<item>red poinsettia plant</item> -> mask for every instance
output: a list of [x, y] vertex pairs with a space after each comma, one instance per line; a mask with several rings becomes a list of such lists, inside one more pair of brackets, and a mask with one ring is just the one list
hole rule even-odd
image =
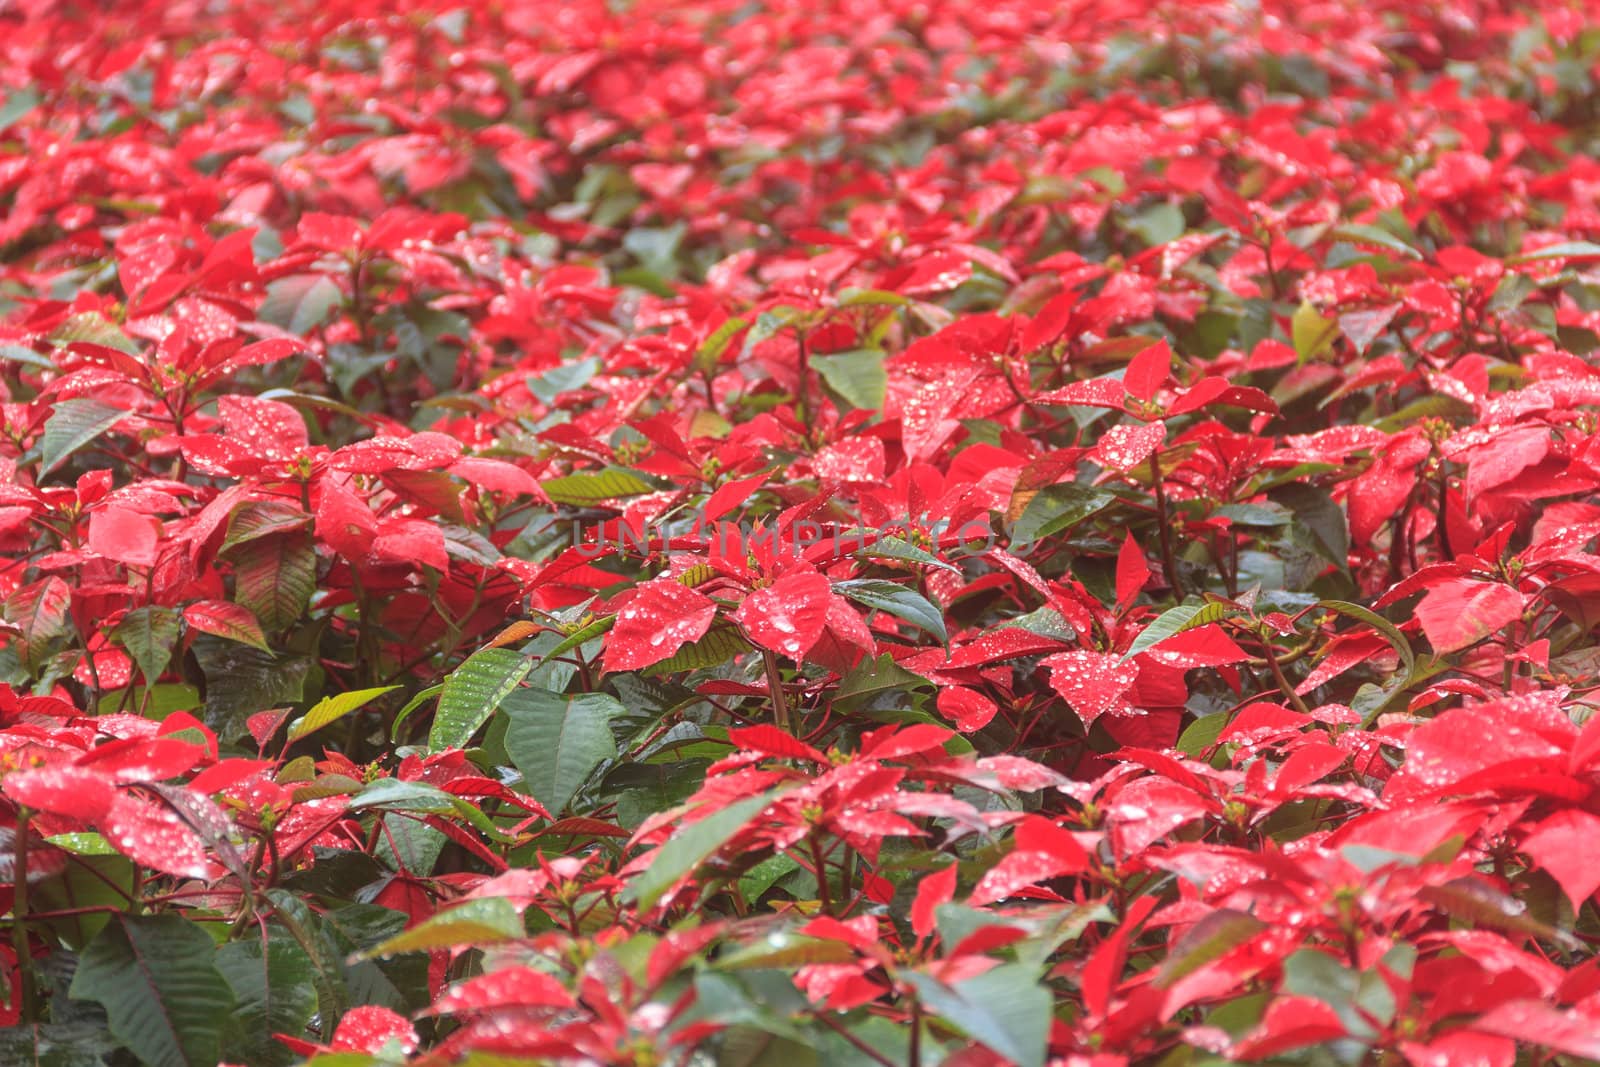
[[1574, 4], [1051, 4], [941, 0], [454, 5], [428, 0], [216, 5], [31, 1], [0, 7], [0, 1028], [0, 1061], [60, 1065], [845, 1065], [1570, 1064], [1600, 1060], [1600, 639], [1600, 172], [1593, 162], [1600, 39]]

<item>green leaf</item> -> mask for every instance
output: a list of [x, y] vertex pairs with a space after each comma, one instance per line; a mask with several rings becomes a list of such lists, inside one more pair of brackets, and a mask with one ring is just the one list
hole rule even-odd
[[1507, 265], [1519, 265], [1527, 263], [1559, 258], [1600, 259], [1600, 244], [1586, 241], [1569, 241], [1542, 248], [1532, 252], [1511, 257], [1506, 260]]
[[1198, 718], [1183, 731], [1177, 742], [1177, 749], [1187, 755], [1196, 758], [1200, 758], [1204, 750], [1216, 744], [1219, 736], [1229, 721], [1229, 716], [1225, 714], [1212, 714]]
[[47, 357], [41, 355], [29, 348], [14, 343], [0, 343], [0, 360], [10, 361], [53, 372], [55, 368], [54, 362]]
[[648, 494], [656, 491], [656, 487], [635, 473], [617, 468], [609, 468], [603, 471], [579, 473], [542, 482], [541, 486], [551, 501], [561, 504], [578, 505], [589, 505], [613, 499]]
[[610, 631], [615, 625], [616, 617], [612, 615], [593, 620], [565, 637], [549, 651], [540, 656], [540, 664], [545, 663]]
[[322, 728], [361, 708], [374, 699], [399, 687], [394, 685], [346, 692], [323, 698], [289, 727], [286, 741], [293, 742]]
[[433, 752], [463, 747], [533, 667], [533, 661], [516, 650], [504, 648], [490, 648], [477, 651], [446, 678], [429, 736], [428, 747]]
[[221, 1042], [236, 1001], [215, 963], [215, 943], [199, 926], [171, 913], [154, 916], [115, 916], [82, 954], [70, 988], [71, 998], [97, 1001], [106, 1010], [110, 1032], [150, 1067], [213, 1067], [221, 1058]]
[[1373, 225], [1356, 223], [1346, 223], [1335, 227], [1332, 232], [1335, 237], [1356, 244], [1374, 245], [1396, 253], [1408, 259], [1418, 259], [1422, 258], [1420, 253], [1402, 240], [1385, 230]]
[[866, 657], [842, 678], [833, 696], [836, 701], [862, 697], [890, 691], [901, 692], [931, 684], [925, 679], [906, 670], [898, 665], [890, 654], [884, 653], [876, 658]]
[[669, 658], [646, 668], [649, 673], [657, 675], [716, 667], [750, 651], [752, 647], [733, 626], [716, 626], [709, 631], [699, 640], [681, 648]]
[[106, 1030], [103, 1020], [91, 1017], [32, 1026], [14, 1025], [0, 1031], [0, 1063], [41, 1067], [101, 1067], [118, 1062], [119, 1045]]
[[0, 132], [4, 131], [37, 108], [41, 98], [37, 90], [30, 88], [8, 90], [4, 104], [0, 106]]
[[1294, 348], [1301, 364], [1309, 362], [1328, 348], [1339, 334], [1337, 319], [1326, 316], [1308, 301], [1303, 301], [1292, 317], [1291, 324], [1291, 336]]
[[[890, 560], [923, 564], [937, 567], [959, 573], [959, 569], [930, 552], [897, 537], [883, 536], [855, 552], [857, 558]], [[863, 531], [853, 530], [838, 535], [841, 541], [848, 543]]]
[[1361, 622], [1377, 630], [1395, 649], [1400, 658], [1402, 668], [1399, 675], [1402, 686], [1413, 674], [1415, 666], [1415, 656], [1406, 638], [1394, 624], [1367, 608], [1357, 604], [1338, 600], [1321, 600], [1318, 606]]
[[584, 693], [570, 697], [540, 689], [518, 688], [506, 696], [501, 707], [509, 719], [504, 740], [506, 751], [524, 778], [530, 793], [553, 814], [560, 814], [602, 761], [617, 755], [617, 747], [610, 726], [612, 720], [627, 715], [627, 709], [613, 697], [599, 693]]
[[948, 645], [948, 635], [942, 612], [926, 598], [912, 589], [891, 581], [874, 579], [850, 579], [834, 583], [834, 590], [839, 594], [913, 624], [934, 635], [944, 644]]
[[129, 414], [123, 409], [104, 405], [92, 400], [80, 398], [57, 402], [45, 424], [40, 443], [41, 465], [39, 475], [41, 479], [50, 474], [81, 448], [114, 426]]
[[4, 617], [17, 631], [11, 643], [23, 664], [31, 672], [36, 670], [55, 649], [56, 644], [67, 636], [71, 624], [68, 614], [72, 599], [71, 588], [63, 578], [51, 576], [17, 589], [4, 601]]
[[525, 934], [524, 922], [511, 900], [496, 897], [472, 900], [437, 913], [421, 923], [359, 954], [357, 958], [368, 959], [418, 951], [497, 944], [522, 938]]
[[238, 1033], [228, 1044], [226, 1058], [260, 1067], [283, 1067], [296, 1061], [295, 1055], [273, 1036], [279, 1032], [296, 1038], [303, 1034], [318, 1005], [315, 980], [315, 965], [306, 951], [278, 929], [273, 929], [264, 945], [259, 935], [223, 945], [217, 950], [215, 964], [235, 996]]
[[98, 855], [102, 856], [119, 855], [118, 851], [97, 832], [72, 832], [53, 835], [45, 839], [51, 844], [76, 855]]
[[785, 304], [767, 309], [758, 314], [755, 322], [746, 334], [743, 345], [743, 353], [747, 354], [756, 346], [775, 336], [792, 323], [802, 320], [805, 316], [805, 311]]
[[1156, 203], [1124, 222], [1124, 227], [1138, 236], [1148, 246], [1164, 245], [1183, 237], [1186, 223], [1182, 210], [1175, 205], [1163, 201]]
[[847, 288], [838, 294], [837, 303], [841, 307], [872, 306], [910, 306], [916, 303], [914, 299], [903, 294], [887, 290]]
[[1313, 544], [1319, 553], [1342, 570], [1348, 571], [1349, 537], [1347, 520], [1343, 509], [1334, 502], [1326, 490], [1307, 483], [1291, 483], [1269, 491], [1268, 498], [1292, 511], [1297, 526], [1302, 527], [1311, 534]]
[[632, 881], [623, 895], [623, 902], [647, 912], [663, 895], [720, 848], [774, 799], [775, 793], [770, 792], [737, 802], [691, 824], [683, 826], [654, 853], [649, 867]]
[[1005, 964], [950, 987], [927, 975], [913, 972], [905, 975], [916, 988], [926, 1009], [993, 1051], [1015, 1062], [1020, 1067], [1043, 1067], [1051, 1018], [1052, 998], [1031, 969], [1017, 964]]
[[308, 657], [295, 655], [277, 656], [254, 647], [203, 634], [194, 638], [193, 651], [206, 680], [204, 715], [205, 724], [229, 740], [245, 734], [245, 719], [261, 710], [292, 704], [301, 700], [312, 662]]
[[485, 836], [500, 843], [510, 843], [513, 839], [498, 827], [488, 815], [472, 801], [423, 782], [408, 781], [392, 778], [381, 778], [374, 781], [348, 802], [348, 811], [379, 809], [421, 814], [456, 816], [463, 819]]
[[1216, 622], [1238, 612], [1224, 603], [1213, 601], [1199, 604], [1182, 604], [1165, 611], [1140, 633], [1124, 655], [1126, 660], [1179, 633]]
[[1213, 514], [1229, 519], [1233, 525], [1251, 527], [1276, 527], [1286, 525], [1291, 521], [1291, 517], [1281, 508], [1273, 505], [1249, 504], [1228, 504], [1216, 508]]
[[297, 335], [304, 335], [323, 322], [331, 310], [343, 303], [344, 297], [339, 285], [329, 277], [318, 274], [300, 274], [285, 277], [268, 284], [266, 296], [256, 316], [261, 320], [283, 328]]
[[731, 318], [725, 321], [700, 344], [694, 358], [694, 368], [701, 373], [708, 373], [716, 367], [735, 336], [750, 324], [746, 318]]
[[112, 632], [110, 636], [124, 647], [141, 670], [147, 686], [155, 684], [168, 665], [180, 634], [180, 616], [176, 610], [164, 607], [146, 606], [131, 610]]
[[[37, 882], [30, 895], [30, 906], [40, 912], [55, 912], [56, 918], [33, 919], [73, 951], [80, 951], [102, 931], [111, 916], [121, 911], [135, 892], [136, 875], [134, 865], [95, 832], [69, 835], [54, 835], [48, 840], [75, 855], [76, 859], [57, 874]], [[8, 1062], [0, 1056], [0, 1063]]]
[[266, 631], [281, 631], [295, 624], [307, 610], [315, 589], [316, 563], [314, 544], [308, 531], [298, 530], [285, 533], [275, 533], [238, 544], [225, 553], [233, 567], [236, 601], [254, 614]]
[[718, 955], [716, 965], [719, 970], [730, 971], [775, 968], [797, 968], [805, 965], [849, 962], [855, 958], [855, 949], [841, 941], [809, 937], [782, 930], [778, 930], [751, 944]]
[[721, 1036], [715, 1062], [717, 1067], [819, 1067], [822, 1061], [820, 1050], [807, 1043], [774, 1033], [760, 1026], [736, 1024], [727, 1028]]
[[884, 406], [887, 386], [887, 375], [884, 365], [885, 352], [875, 349], [864, 349], [855, 351], [812, 357], [810, 365], [821, 377], [828, 387], [855, 408], [867, 410], [878, 410]]
[[98, 312], [87, 311], [75, 314], [66, 319], [49, 337], [50, 342], [58, 346], [64, 346], [78, 342], [86, 342], [114, 349], [129, 355], [139, 355], [139, 348], [116, 324], [111, 322]]
[[1065, 483], [1044, 487], [1031, 498], [1013, 526], [1011, 535], [1014, 544], [1028, 544], [1082, 522], [1116, 501], [1116, 496], [1108, 491], [1074, 483]]
[[330, 916], [317, 913], [296, 894], [284, 888], [273, 888], [266, 891], [275, 922], [281, 923], [310, 961], [318, 1011], [327, 1019], [339, 1019], [350, 1004], [350, 993], [347, 978], [357, 967], [372, 968], [373, 964], [365, 963], [349, 967], [344, 962], [348, 951], [334, 939]]
[[442, 693], [444, 686], [440, 683], [428, 687], [419, 692], [408, 701], [396, 715], [391, 725], [391, 740], [398, 739], [402, 723], [417, 709]]

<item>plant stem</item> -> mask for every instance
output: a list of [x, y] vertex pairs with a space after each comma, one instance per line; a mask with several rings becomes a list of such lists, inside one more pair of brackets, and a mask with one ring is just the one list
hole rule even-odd
[[770, 697], [773, 705], [775, 724], [787, 732], [791, 730], [788, 711], [785, 701], [779, 667], [775, 654], [771, 650], [763, 649], [763, 656]]
[[1265, 660], [1277, 684], [1296, 711], [1309, 715], [1309, 709], [1301, 697], [1289, 682], [1282, 670], [1270, 637], [1263, 635], [1261, 641]]
[[813, 832], [810, 836], [810, 849], [815, 875], [817, 881], [820, 907], [823, 913], [829, 915], [833, 914], [833, 908], [827, 874], [825, 860], [817, 834]]
[[20, 1021], [26, 1025], [37, 1021], [37, 984], [30, 950], [27, 918], [29, 902], [28, 859], [31, 825], [31, 810], [19, 804], [15, 837], [13, 924], [13, 947], [16, 954], [20, 989]]
[[1151, 476], [1156, 505], [1159, 545], [1162, 557], [1163, 575], [1175, 599], [1181, 602], [1184, 594], [1179, 580], [1171, 542], [1171, 533], [1169, 527], [1167, 504], [1159, 461], [1159, 449], [1150, 455]]

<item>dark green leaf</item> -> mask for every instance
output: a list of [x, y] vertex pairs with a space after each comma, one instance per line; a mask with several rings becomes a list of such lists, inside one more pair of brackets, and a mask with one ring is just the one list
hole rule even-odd
[[1030, 499], [1011, 531], [1014, 544], [1028, 544], [1058, 532], [1083, 521], [1112, 504], [1118, 498], [1108, 491], [1074, 483], [1065, 483], [1044, 487]]
[[862, 350], [812, 357], [811, 366], [831, 390], [856, 409], [877, 410], [883, 408], [887, 386], [887, 374], [884, 367], [885, 352], [875, 349]]
[[209, 635], [200, 635], [193, 640], [193, 651], [206, 680], [204, 715], [205, 724], [226, 738], [235, 738], [245, 733], [245, 719], [256, 712], [299, 702], [313, 662], [307, 657], [294, 655], [275, 656], [256, 648]]
[[214, 1067], [221, 1057], [221, 1041], [236, 1001], [215, 963], [215, 943], [199, 926], [171, 913], [154, 916], [115, 916], [83, 953], [69, 992], [73, 998], [98, 1001], [106, 1011], [111, 1032], [150, 1067]]
[[773, 799], [772, 793], [744, 799], [680, 829], [654, 853], [649, 867], [632, 881], [623, 895], [623, 901], [647, 912], [669, 890], [719, 849]]
[[112, 632], [111, 637], [125, 648], [141, 670], [147, 685], [153, 685], [167, 668], [180, 634], [180, 616], [176, 610], [164, 607], [146, 606], [131, 610]]
[[268, 284], [266, 297], [257, 314], [260, 319], [299, 335], [304, 335], [324, 321], [332, 309], [343, 303], [343, 294], [338, 284], [330, 278], [319, 274], [289, 275]]
[[948, 644], [948, 636], [942, 612], [923, 596], [910, 588], [891, 581], [872, 579], [850, 579], [834, 583], [834, 590], [839, 594], [913, 624], [939, 638], [942, 643]]
[[970, 1037], [1022, 1067], [1043, 1067], [1051, 1018], [1052, 998], [1031, 969], [1015, 964], [1003, 964], [978, 976], [950, 986], [922, 973], [907, 973], [928, 1012], [965, 1032]]
[[273, 928], [264, 946], [259, 936], [221, 945], [216, 954], [215, 964], [233, 992], [238, 1033], [229, 1043], [227, 1058], [261, 1067], [282, 1067], [295, 1061], [295, 1055], [273, 1036], [279, 1033], [297, 1037], [302, 1035], [318, 1006], [313, 962], [306, 952], [279, 928]]
[[509, 718], [504, 743], [508, 754], [525, 779], [530, 793], [553, 814], [560, 814], [602, 761], [617, 755], [617, 747], [611, 731], [611, 721], [628, 713], [621, 703], [607, 695], [593, 692], [569, 696], [525, 687], [513, 690], [502, 702], [502, 710]]
[[429, 737], [429, 748], [433, 751], [463, 747], [510, 693], [532, 669], [533, 661], [516, 650], [504, 648], [489, 648], [477, 651], [446, 678]]

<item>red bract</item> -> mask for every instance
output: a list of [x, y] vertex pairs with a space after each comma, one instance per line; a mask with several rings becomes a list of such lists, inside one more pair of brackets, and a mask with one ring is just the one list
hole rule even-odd
[[1595, 1057], [1600, 728], [1594, 716], [1600, 593], [1600, 214], [1594, 207], [1595, 37], [1572, 5], [1128, 3], [1104, 10], [1033, 2], [689, 3], [181, 5], [22, 3], [0, 13], [0, 908], [0, 1062], [294, 1063], [298, 1057], [448, 1064], [506, 1057], [567, 1065], [831, 1060], [1069, 1067], [1292, 1059], [1486, 1065]]

